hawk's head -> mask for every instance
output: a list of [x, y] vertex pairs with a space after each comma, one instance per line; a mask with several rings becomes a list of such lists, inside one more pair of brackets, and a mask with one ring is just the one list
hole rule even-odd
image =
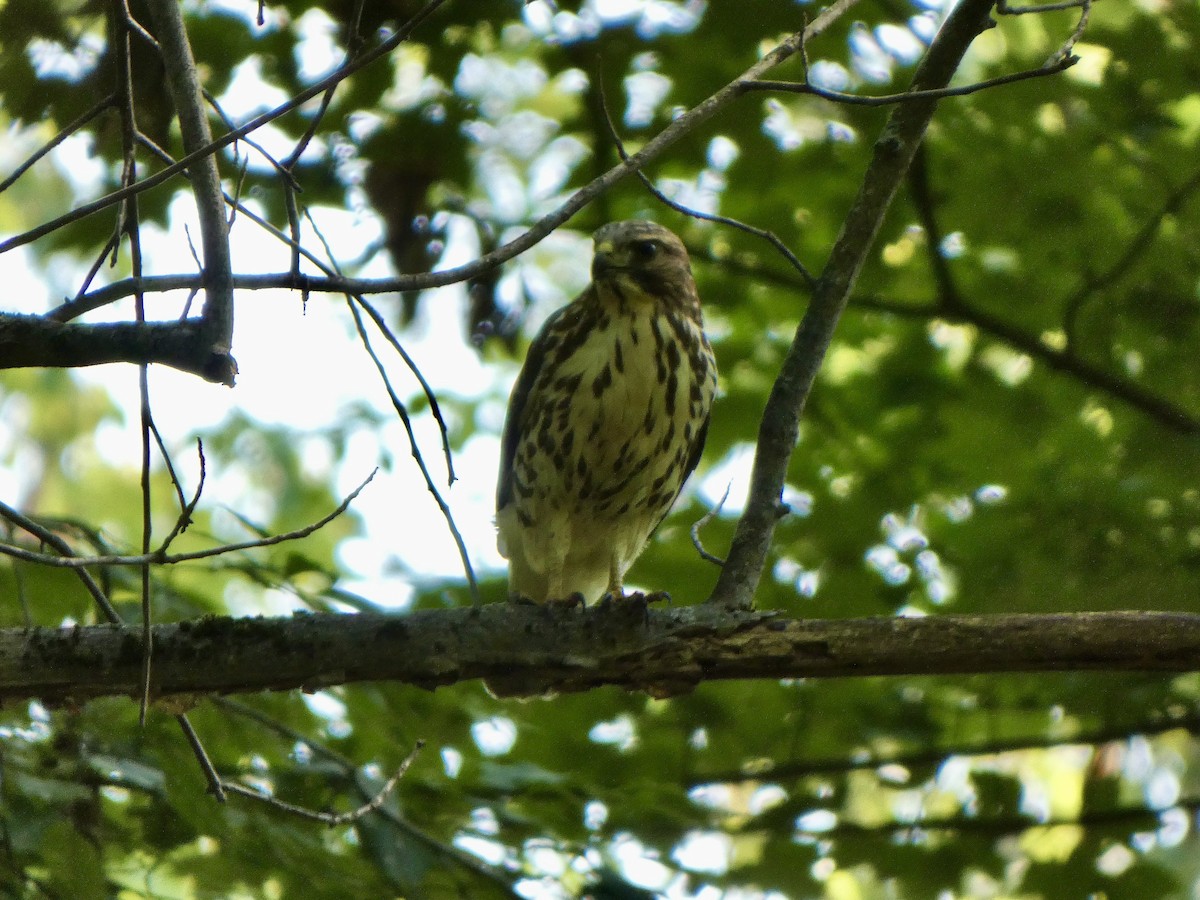
[[614, 296], [619, 303], [646, 303], [691, 308], [698, 303], [687, 252], [680, 239], [671, 231], [653, 222], [638, 220], [626, 220], [607, 224], [596, 231], [593, 237], [595, 250], [592, 268], [593, 281], [602, 296]]

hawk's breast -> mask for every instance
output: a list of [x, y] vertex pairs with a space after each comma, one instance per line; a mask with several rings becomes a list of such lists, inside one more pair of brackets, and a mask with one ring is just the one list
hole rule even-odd
[[689, 462], [715, 389], [715, 368], [699, 325], [683, 314], [644, 308], [600, 313], [574, 334], [566, 333], [533, 389], [522, 445], [517, 450], [515, 471], [517, 503], [535, 520], [542, 502], [561, 509], [611, 520], [628, 516], [648, 520], [647, 534], [672, 504], [688, 472]]

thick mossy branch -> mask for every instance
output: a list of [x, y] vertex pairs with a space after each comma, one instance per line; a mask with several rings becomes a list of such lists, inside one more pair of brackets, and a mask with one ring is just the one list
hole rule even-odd
[[[1200, 614], [1142, 612], [805, 620], [752, 612], [720, 612], [708, 606], [658, 610], [636, 600], [584, 609], [499, 604], [477, 609], [423, 611], [405, 615], [299, 615], [289, 618], [213, 618], [154, 627], [153, 695], [157, 697], [321, 688], [355, 681], [391, 681], [431, 688], [481, 678], [501, 696], [533, 696], [613, 685], [661, 696], [683, 693], [706, 680], [894, 675], [921, 675], [1068, 670], [1186, 671], [1200, 669]], [[36, 698], [55, 703], [112, 695], [138, 696], [142, 648], [140, 628], [101, 625], [84, 627], [0, 630], [0, 700]]]

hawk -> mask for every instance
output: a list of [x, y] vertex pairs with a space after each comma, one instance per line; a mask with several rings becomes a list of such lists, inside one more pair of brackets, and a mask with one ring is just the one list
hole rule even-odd
[[534, 339], [511, 396], [503, 435], [496, 518], [499, 552], [510, 561], [509, 595], [542, 602], [580, 595], [588, 603], [606, 594], [622, 598], [624, 576], [669, 510], [702, 454], [717, 377], [716, 362], [703, 330], [700, 304], [685, 248], [676, 234], [648, 220], [609, 223], [595, 232], [591, 283], [576, 300], [553, 313]]

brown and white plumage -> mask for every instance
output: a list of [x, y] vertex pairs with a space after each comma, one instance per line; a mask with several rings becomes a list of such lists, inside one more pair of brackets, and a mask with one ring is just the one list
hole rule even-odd
[[539, 601], [564, 599], [578, 592], [589, 602], [608, 592], [621, 597], [625, 574], [672, 505], [702, 451], [716, 382], [716, 364], [703, 331], [700, 305], [685, 248], [676, 235], [651, 221], [624, 221], [605, 225], [596, 232], [591, 285], [575, 300], [552, 315], [535, 338], [511, 396], [503, 439], [496, 517], [500, 552], [510, 560], [509, 593]]

